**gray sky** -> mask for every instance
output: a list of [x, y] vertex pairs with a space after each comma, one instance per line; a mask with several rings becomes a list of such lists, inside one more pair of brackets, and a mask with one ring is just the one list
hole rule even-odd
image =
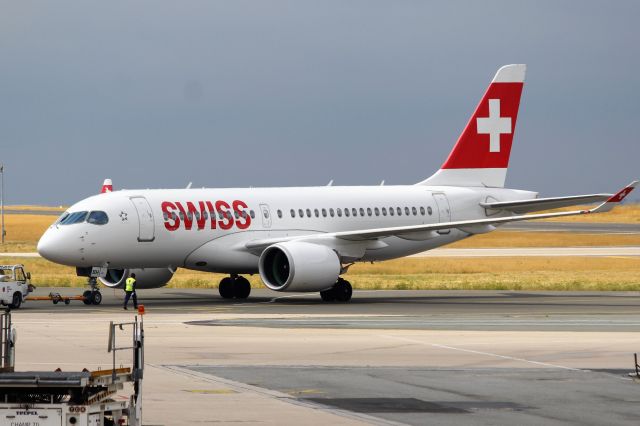
[[68, 204], [97, 192], [104, 177], [112, 177], [117, 188], [182, 187], [192, 180], [195, 186], [274, 186], [340, 184], [415, 183], [439, 168], [499, 65], [527, 62], [528, 71], [506, 185], [556, 195], [611, 191], [640, 176], [638, 123], [640, 115], [640, 2], [484, 1], [286, 1], [0, 1], [0, 155], [5, 165], [6, 203]]

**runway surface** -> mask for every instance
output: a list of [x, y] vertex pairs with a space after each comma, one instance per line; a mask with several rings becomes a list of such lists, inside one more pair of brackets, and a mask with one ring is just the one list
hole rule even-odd
[[[443, 425], [636, 424], [640, 414], [640, 385], [627, 376], [633, 366], [632, 352], [640, 350], [640, 292], [604, 292], [420, 291], [355, 291], [352, 303], [322, 303], [317, 294], [283, 294], [257, 289], [247, 301], [220, 300], [216, 290], [153, 289], [139, 291], [139, 300], [146, 306], [145, 325], [147, 342], [145, 384], [145, 425], [166, 425], [208, 423], [309, 424], [378, 424]], [[130, 319], [134, 312], [122, 310], [122, 290], [103, 290], [104, 303], [96, 308], [74, 301], [69, 305], [53, 305], [48, 302], [29, 302], [13, 316], [20, 337], [17, 357], [21, 368], [85, 368], [111, 358], [104, 352], [108, 322]], [[64, 294], [78, 294], [82, 289], [37, 289], [37, 296], [56, 290]]]

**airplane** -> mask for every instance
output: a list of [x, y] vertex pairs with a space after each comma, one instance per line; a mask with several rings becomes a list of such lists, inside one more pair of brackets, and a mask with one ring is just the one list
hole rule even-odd
[[[258, 273], [267, 289], [282, 292], [319, 292], [323, 301], [348, 302], [352, 296], [352, 286], [343, 276], [355, 262], [374, 262], [403, 257], [446, 245], [471, 236], [491, 232], [501, 225], [510, 222], [606, 212], [621, 202], [639, 183], [634, 181], [615, 194], [593, 194], [538, 199], [538, 192], [504, 188], [526, 69], [524, 64], [505, 65], [498, 70], [445, 162], [431, 177], [412, 185], [290, 187], [286, 188], [231, 188], [112, 190], [111, 181], [105, 182], [106, 189], [73, 205], [49, 227], [38, 242], [37, 251], [47, 260], [75, 267], [79, 276], [91, 277], [98, 267], [100, 282], [108, 287], [122, 287], [126, 278], [135, 272], [139, 289], [165, 286], [178, 268], [227, 274], [218, 285], [220, 296], [227, 299], [246, 299], [251, 293], [250, 282], [242, 275]], [[596, 208], [550, 213], [534, 213], [540, 211], [600, 201]]]

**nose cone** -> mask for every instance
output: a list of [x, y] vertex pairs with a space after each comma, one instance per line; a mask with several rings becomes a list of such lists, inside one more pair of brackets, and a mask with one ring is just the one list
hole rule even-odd
[[47, 260], [56, 261], [52, 258], [55, 256], [55, 243], [52, 234], [51, 230], [47, 230], [38, 241], [37, 248], [38, 253]]
[[70, 249], [69, 244], [65, 244], [59, 230], [54, 227], [47, 230], [39, 240], [37, 246], [38, 253], [44, 258], [53, 262], [73, 266], [73, 254]]

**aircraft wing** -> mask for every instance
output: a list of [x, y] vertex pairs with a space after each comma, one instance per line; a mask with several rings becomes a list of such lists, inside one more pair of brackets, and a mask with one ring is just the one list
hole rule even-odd
[[508, 211], [516, 214], [520, 214], [571, 206], [582, 204], [586, 204], [606, 201], [614, 194], [590, 194], [588, 195], [581, 195], [565, 197], [541, 198], [534, 199], [503, 202], [498, 202], [480, 203], [480, 206], [487, 209], [496, 210]]
[[386, 237], [395, 236], [401, 237], [405, 236], [414, 237], [422, 235], [427, 240], [430, 233], [435, 231], [455, 228], [472, 233], [481, 233], [493, 230], [495, 225], [511, 222], [579, 215], [605, 212], [609, 211], [619, 203], [638, 185], [639, 181], [634, 181], [596, 207], [588, 210], [577, 210], [573, 211], [525, 215], [517, 215], [504, 217], [459, 221], [444, 222], [432, 224], [415, 225], [328, 233], [322, 233], [299, 236], [253, 240], [246, 243], [245, 247], [251, 250], [262, 249], [276, 243], [295, 240], [309, 242], [320, 241], [334, 238], [350, 241], [360, 241], [373, 240]]

